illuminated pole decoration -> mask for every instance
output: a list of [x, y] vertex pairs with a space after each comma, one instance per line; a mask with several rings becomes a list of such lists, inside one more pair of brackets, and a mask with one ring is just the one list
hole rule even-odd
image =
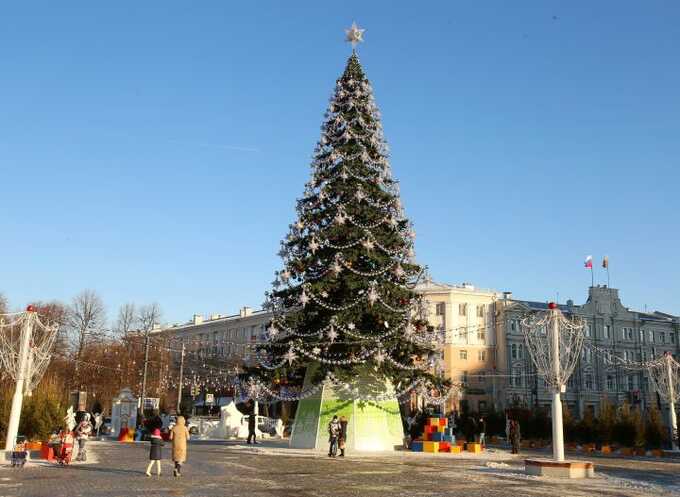
[[549, 303], [549, 311], [533, 314], [521, 321], [521, 325], [532, 361], [536, 368], [538, 375], [542, 377], [552, 392], [552, 421], [553, 455], [554, 460], [560, 462], [564, 461], [564, 449], [561, 393], [565, 392], [566, 384], [576, 365], [582, 349], [584, 337], [584, 323], [580, 318], [568, 319], [564, 316], [555, 303]]
[[680, 364], [673, 357], [670, 352], [666, 352], [662, 358], [651, 362], [648, 366], [649, 376], [655, 389], [664, 400], [668, 402], [669, 410], [669, 428], [672, 445], [673, 450], [678, 450], [678, 435], [677, 418], [675, 410], [675, 403], [680, 401]]
[[51, 352], [57, 333], [58, 325], [47, 325], [41, 322], [33, 306], [28, 306], [25, 312], [13, 314], [0, 315], [0, 361], [4, 369], [16, 382], [7, 429], [5, 450], [9, 451], [14, 449], [18, 431], [24, 395], [30, 395], [41, 379], [51, 359]]

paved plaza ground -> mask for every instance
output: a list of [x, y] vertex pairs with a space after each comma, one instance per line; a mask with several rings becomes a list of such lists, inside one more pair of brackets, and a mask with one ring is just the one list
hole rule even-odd
[[256, 447], [233, 442], [197, 442], [189, 445], [189, 460], [181, 479], [173, 479], [171, 461], [165, 460], [162, 477], [147, 478], [143, 473], [148, 460], [148, 444], [121, 444], [113, 442], [90, 443], [89, 451], [95, 461], [65, 468], [43, 463], [30, 463], [23, 469], [0, 468], [0, 497], [134, 497], [177, 496], [200, 497], [228, 496], [269, 497], [355, 496], [359, 497], [438, 496], [492, 497], [499, 496], [609, 496], [613, 497], [680, 495], [680, 460], [631, 459], [594, 457], [598, 477], [588, 480], [559, 481], [523, 475], [523, 457], [513, 456], [503, 449], [491, 450], [481, 456], [400, 452], [388, 454], [352, 455], [344, 459], [330, 459], [323, 454], [287, 449], [282, 444], [264, 443]]

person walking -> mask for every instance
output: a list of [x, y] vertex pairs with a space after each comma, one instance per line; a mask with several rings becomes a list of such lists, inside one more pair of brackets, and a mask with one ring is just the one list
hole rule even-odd
[[511, 420], [507, 411], [506, 409], [505, 416], [505, 422], [506, 420], [505, 427], [506, 440], [509, 444], [511, 441], [510, 436], [511, 424]]
[[339, 421], [340, 427], [340, 432], [338, 438], [338, 446], [340, 450], [340, 457], [345, 457], [345, 450], [347, 437], [348, 421], [345, 416], [341, 416]]
[[78, 443], [78, 454], [76, 460], [79, 461], [83, 461], [83, 462], [87, 460], [86, 445], [87, 439], [91, 434], [93, 429], [92, 425], [90, 421], [90, 415], [87, 413], [85, 413], [82, 419], [75, 429], [76, 438]]
[[479, 438], [479, 442], [484, 448], [485, 446], [486, 422], [484, 418], [480, 416], [478, 424]]
[[520, 433], [520, 427], [519, 423], [515, 420], [510, 420], [510, 438], [512, 449], [512, 454], [518, 454], [519, 452], [521, 434]]
[[149, 457], [150, 461], [148, 465], [145, 473], [147, 477], [151, 477], [151, 471], [155, 462], [157, 465], [157, 475], [160, 476], [161, 474], [161, 464], [162, 454], [163, 440], [161, 436], [160, 429], [154, 428], [150, 436], [150, 453]]
[[170, 432], [170, 439], [172, 442], [172, 457], [174, 464], [173, 476], [177, 477], [181, 476], [181, 465], [187, 460], [187, 442], [190, 437], [189, 431], [186, 426], [185, 418], [182, 416], [178, 416], [175, 425]]
[[254, 405], [248, 418], [248, 431], [247, 444], [259, 444], [256, 440], [256, 431], [257, 417], [255, 414]]
[[335, 457], [337, 453], [337, 449], [338, 439], [341, 429], [340, 423], [338, 421], [338, 416], [334, 415], [331, 421], [328, 426], [329, 440], [329, 457]]

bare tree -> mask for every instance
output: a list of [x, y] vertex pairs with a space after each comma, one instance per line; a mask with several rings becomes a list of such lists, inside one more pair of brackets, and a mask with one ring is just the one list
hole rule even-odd
[[0, 313], [6, 313], [7, 311], [7, 301], [5, 297], [1, 294], [0, 295]]
[[144, 363], [143, 367], [142, 390], [141, 394], [142, 400], [142, 406], [140, 410], [140, 414], [143, 419], [144, 412], [144, 400], [146, 396], [147, 379], [149, 356], [149, 349], [150, 333], [156, 326], [160, 324], [160, 306], [156, 303], [154, 303], [141, 307], [138, 316], [138, 320], [140, 324], [140, 329], [144, 334], [145, 340]]
[[158, 325], [160, 325], [161, 311], [158, 303], [154, 303], [140, 307], [137, 316], [137, 321], [139, 324], [139, 330], [145, 333], [150, 332]]
[[136, 308], [134, 303], [126, 303], [119, 308], [118, 317], [114, 330], [119, 337], [126, 338], [131, 331], [135, 330], [138, 323], [138, 317], [136, 314]]
[[104, 304], [99, 296], [92, 290], [85, 290], [75, 297], [69, 309], [67, 324], [70, 333], [71, 341], [76, 360], [80, 359], [87, 345], [92, 339], [101, 337], [105, 330], [105, 324], [106, 320]]

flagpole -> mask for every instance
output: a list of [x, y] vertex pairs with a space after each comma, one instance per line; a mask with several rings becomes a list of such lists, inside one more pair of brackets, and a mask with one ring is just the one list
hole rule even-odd
[[594, 269], [592, 263], [590, 268], [591, 270], [591, 287], [595, 288], [594, 287]]

